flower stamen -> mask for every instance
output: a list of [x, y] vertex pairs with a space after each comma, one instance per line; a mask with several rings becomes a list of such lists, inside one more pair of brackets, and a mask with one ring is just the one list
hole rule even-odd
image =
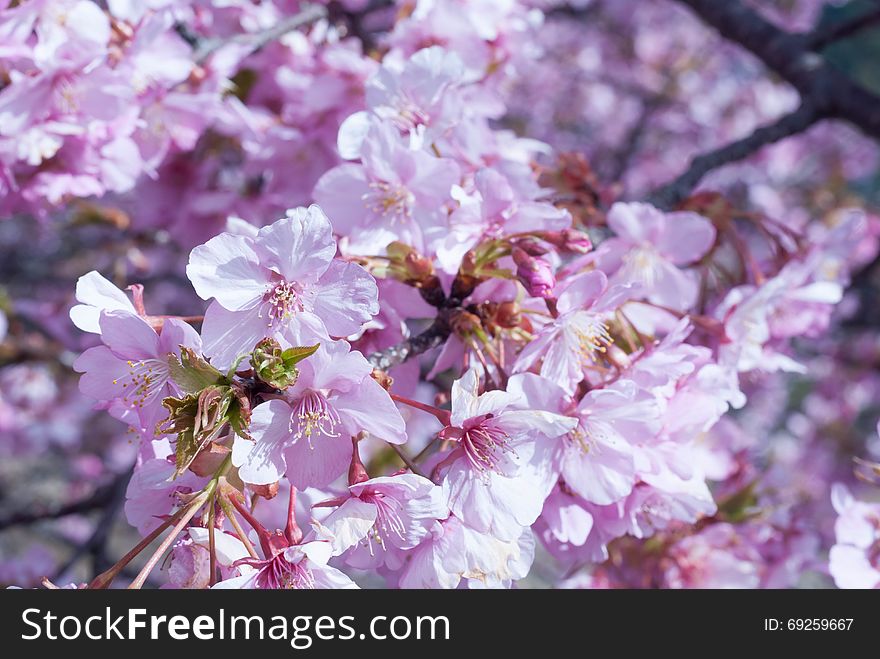
[[312, 390], [307, 390], [300, 398], [293, 407], [289, 423], [289, 432], [298, 440], [305, 437], [312, 449], [311, 439], [313, 434], [318, 433], [330, 437], [339, 437], [336, 427], [341, 421], [338, 413], [322, 393]]

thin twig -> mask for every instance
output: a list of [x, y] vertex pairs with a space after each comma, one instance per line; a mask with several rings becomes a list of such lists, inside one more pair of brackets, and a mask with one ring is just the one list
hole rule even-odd
[[133, 467], [118, 476], [109, 486], [108, 494], [104, 509], [91, 534], [87, 541], [77, 547], [69, 558], [56, 572], [53, 580], [57, 580], [71, 569], [82, 558], [87, 554], [91, 554], [93, 566], [93, 576], [98, 574], [108, 567], [106, 555], [106, 546], [125, 497], [126, 490], [133, 471]]
[[629, 130], [621, 148], [612, 158], [612, 163], [609, 174], [609, 181], [614, 182], [619, 180], [627, 170], [632, 160], [639, 148], [652, 118], [657, 111], [661, 108], [666, 100], [665, 95], [659, 94], [643, 101], [639, 115]]
[[185, 513], [176, 523], [172, 529], [135, 578], [127, 588], [135, 590], [141, 588], [155, 566], [167, 550], [193, 517], [207, 500], [208, 496], [203, 494], [189, 503]]
[[13, 513], [9, 516], [0, 520], [0, 531], [16, 526], [26, 526], [46, 520], [56, 519], [72, 515], [88, 513], [105, 506], [111, 502], [118, 486], [122, 483], [123, 493], [131, 474], [127, 472], [116, 477], [112, 482], [100, 487], [87, 497], [81, 500], [67, 504], [51, 510], [19, 512]]
[[241, 34], [228, 38], [212, 39], [199, 44], [196, 49], [194, 58], [197, 63], [202, 63], [212, 54], [221, 47], [230, 43], [235, 43], [245, 45], [253, 52], [278, 39], [288, 33], [316, 22], [328, 16], [327, 8], [319, 5], [308, 5], [301, 11], [269, 28], [260, 32]]
[[398, 456], [410, 470], [412, 473], [427, 479], [427, 477], [420, 469], [403, 451], [400, 446], [393, 444], [389, 444]]
[[793, 112], [782, 117], [772, 124], [758, 128], [748, 136], [719, 148], [696, 156], [691, 162], [687, 170], [671, 182], [648, 194], [647, 201], [660, 208], [671, 209], [688, 196], [706, 174], [720, 167], [746, 158], [756, 153], [763, 147], [804, 131], [817, 121], [817, 114], [811, 105], [804, 103]]

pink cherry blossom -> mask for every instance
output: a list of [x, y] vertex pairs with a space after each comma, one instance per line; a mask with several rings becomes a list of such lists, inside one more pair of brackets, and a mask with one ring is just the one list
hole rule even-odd
[[360, 148], [361, 165], [347, 163], [328, 171], [317, 183], [314, 193], [316, 200], [334, 219], [336, 230], [348, 236], [344, 251], [356, 254], [380, 254], [393, 240], [402, 241], [424, 251], [428, 239], [444, 221], [444, 206], [450, 199], [451, 187], [459, 181], [459, 169], [454, 160], [435, 156], [422, 149], [408, 147], [392, 126], [372, 120]]
[[443, 494], [452, 513], [473, 529], [506, 540], [512, 540], [519, 536], [522, 528], [534, 522], [540, 512], [540, 474], [529, 462], [534, 456], [536, 443], [543, 438], [555, 438], [571, 430], [576, 424], [574, 419], [542, 410], [518, 410], [514, 408], [517, 397], [510, 392], [494, 391], [479, 394], [479, 379], [476, 371], [471, 369], [452, 385], [452, 411], [450, 424], [440, 432], [442, 438], [456, 442], [456, 447], [443, 463], [448, 466], [444, 473]]
[[727, 524], [715, 524], [700, 534], [683, 539], [669, 551], [675, 561], [665, 576], [670, 588], [757, 588], [760, 582], [758, 568], [761, 564], [761, 558], [755, 548], [741, 541], [735, 528]]
[[648, 300], [673, 309], [691, 309], [697, 301], [698, 280], [694, 273], [680, 268], [697, 263], [711, 248], [716, 238], [716, 232], [710, 221], [692, 212], [664, 213], [647, 204], [618, 202], [610, 208], [607, 218], [608, 225], [617, 236], [604, 242], [596, 254], [598, 266], [611, 275], [610, 282], [623, 284], [636, 283], [641, 285]]
[[157, 334], [145, 320], [134, 314], [118, 311], [102, 311], [99, 321], [103, 345], [86, 350], [74, 363], [74, 368], [83, 375], [80, 381], [80, 388], [83, 393], [105, 405], [111, 414], [127, 421], [148, 438], [155, 432], [156, 426], [168, 413], [161, 405], [164, 398], [179, 391], [172, 378], [168, 359], [177, 355], [182, 347], [200, 351], [201, 343], [198, 335], [190, 325], [176, 319], [166, 319], [161, 334]]
[[440, 488], [424, 477], [414, 474], [397, 474], [392, 476], [372, 478], [349, 485], [348, 495], [327, 502], [339, 506], [320, 522], [316, 532], [318, 536], [331, 542], [337, 555], [354, 548], [346, 562], [358, 568], [373, 568], [385, 562], [399, 560], [405, 550], [414, 548], [428, 535], [435, 521], [447, 517], [448, 511], [442, 503]]
[[830, 563], [829, 568], [837, 586], [841, 588], [877, 588], [880, 584], [880, 505], [860, 501], [854, 498], [847, 488], [841, 484], [835, 484], [832, 490], [832, 501], [835, 509], [839, 516], [835, 524], [836, 544], [830, 549]]
[[[880, 157], [870, 126], [845, 93], [823, 102], [818, 84], [831, 66], [842, 88], [855, 80], [857, 57], [838, 61], [828, 36], [858, 52], [869, 16], [851, 24], [844, 3], [731, 0], [723, 22], [708, 18], [707, 3], [493, 0], [300, 2], [296, 0], [33, 0], [0, 3], [0, 449], [3, 460], [0, 581], [26, 586], [108, 588], [258, 589], [388, 587], [794, 588], [822, 586], [878, 587], [878, 437], [874, 432], [880, 388], [876, 301], [880, 223], [870, 191]], [[789, 36], [736, 43], [753, 10]], [[769, 72], [768, 44], [779, 41], [810, 66]], [[132, 530], [113, 521], [122, 510]]]
[[389, 395], [370, 375], [371, 367], [359, 352], [351, 351], [346, 341], [324, 342], [316, 353], [302, 364], [301, 372], [297, 381], [284, 398], [270, 400], [253, 409], [250, 431], [254, 440], [236, 437], [232, 457], [242, 479], [252, 484], [269, 484], [278, 481], [285, 473], [296, 488], [327, 486], [347, 469], [351, 453], [351, 438], [364, 431], [391, 443], [399, 444], [406, 440], [404, 422]]
[[596, 270], [575, 277], [559, 287], [557, 307], [559, 315], [540, 329], [536, 337], [521, 352], [515, 364], [516, 372], [526, 371], [541, 359], [540, 374], [548, 379], [557, 383], [570, 393], [585, 376], [585, 367], [596, 361], [608, 348], [612, 342], [606, 322], [610, 315], [632, 295], [629, 285], [609, 285], [606, 275], [602, 271]]
[[530, 530], [526, 529], [513, 540], [501, 540], [491, 535], [475, 531], [453, 516], [434, 526], [429, 537], [413, 550], [401, 573], [400, 588], [457, 588], [463, 579], [468, 587], [503, 588], [526, 574], [534, 558], [534, 539]]
[[378, 311], [376, 283], [360, 266], [334, 258], [336, 249], [330, 222], [318, 206], [291, 210], [288, 216], [260, 230], [255, 238], [225, 233], [192, 250], [187, 271], [198, 294], [204, 299], [215, 299], [206, 312], [203, 330], [205, 352], [218, 364], [229, 364], [265, 337], [276, 337], [296, 346], [313, 343], [327, 336], [343, 337], [356, 332]]
[[79, 303], [70, 309], [70, 318], [77, 327], [83, 331], [101, 334], [100, 319], [102, 311], [126, 311], [132, 314], [137, 314], [135, 308], [126, 294], [97, 272], [92, 271], [79, 278], [76, 288], [76, 298]]

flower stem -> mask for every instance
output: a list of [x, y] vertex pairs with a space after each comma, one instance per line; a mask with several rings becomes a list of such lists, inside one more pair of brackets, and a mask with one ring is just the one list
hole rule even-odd
[[213, 493], [213, 486], [215, 482], [209, 485], [210, 492], [206, 491], [191, 501], [182, 517], [176, 523], [171, 532], [163, 541], [128, 587], [128, 589], [140, 589], [155, 566], [168, 548], [202, 506]]
[[216, 491], [210, 496], [209, 507], [208, 532], [209, 540], [210, 572], [209, 587], [213, 586], [216, 582], [217, 578], [217, 560], [215, 539]]
[[445, 427], [451, 425], [451, 415], [449, 411], [443, 410], [431, 405], [426, 404], [389, 392], [392, 399], [398, 402], [431, 414], [437, 418]]
[[411, 472], [424, 478], [428, 478], [419, 468], [403, 451], [397, 444], [391, 444], [390, 445], [404, 463], [410, 470]]
[[183, 507], [143, 539], [110, 568], [93, 579], [89, 585], [89, 589], [104, 589], [108, 587], [116, 576], [138, 555], [157, 538], [160, 536], [163, 531], [173, 524], [188, 511], [189, 507]]
[[238, 537], [242, 542], [252, 558], [259, 558], [252, 543], [250, 541], [235, 514], [235, 510], [226, 499], [221, 496], [219, 500], [220, 505], [234, 529]]

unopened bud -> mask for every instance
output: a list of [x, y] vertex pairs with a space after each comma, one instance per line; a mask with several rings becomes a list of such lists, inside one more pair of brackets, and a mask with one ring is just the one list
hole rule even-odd
[[388, 246], [386, 250], [389, 260], [389, 273], [397, 279], [411, 285], [419, 286], [423, 285], [434, 276], [434, 267], [431, 259], [424, 256], [408, 245], [395, 241]]
[[359, 455], [358, 443], [359, 439], [353, 436], [352, 441], [353, 447], [352, 458], [349, 469], [348, 476], [348, 481], [350, 486], [369, 480], [369, 475]]
[[529, 295], [536, 297], [547, 298], [552, 297], [552, 292], [556, 282], [554, 274], [549, 263], [542, 258], [532, 256], [518, 247], [514, 247], [512, 251], [512, 257], [517, 266], [517, 278], [525, 287]]
[[282, 349], [280, 345], [275, 339], [267, 338], [258, 343], [253, 352], [251, 360], [256, 376], [261, 380], [273, 388], [283, 390], [291, 386], [296, 382], [299, 372], [296, 365], [316, 352], [320, 345]]
[[515, 247], [525, 252], [531, 256], [542, 256], [548, 253], [549, 250], [538, 240], [529, 237], [517, 240], [515, 243]]
[[188, 468], [198, 476], [205, 477], [213, 476], [218, 470], [230, 452], [230, 448], [212, 442], [204, 449], [197, 454]]
[[451, 324], [454, 331], [458, 336], [466, 337], [478, 332], [482, 331], [482, 324], [480, 318], [474, 314], [464, 310], [460, 310], [451, 317]]
[[279, 482], [277, 481], [267, 485], [249, 485], [250, 488], [256, 495], [268, 500], [273, 499], [278, 494], [279, 488]]
[[388, 375], [385, 371], [378, 369], [374, 369], [371, 373], [372, 378], [378, 382], [385, 390], [390, 390], [393, 383], [393, 378]]
[[581, 254], [585, 254], [589, 252], [593, 249], [593, 244], [588, 234], [582, 231], [568, 228], [560, 231], [548, 232], [541, 235], [545, 240], [557, 247], [561, 251]]

